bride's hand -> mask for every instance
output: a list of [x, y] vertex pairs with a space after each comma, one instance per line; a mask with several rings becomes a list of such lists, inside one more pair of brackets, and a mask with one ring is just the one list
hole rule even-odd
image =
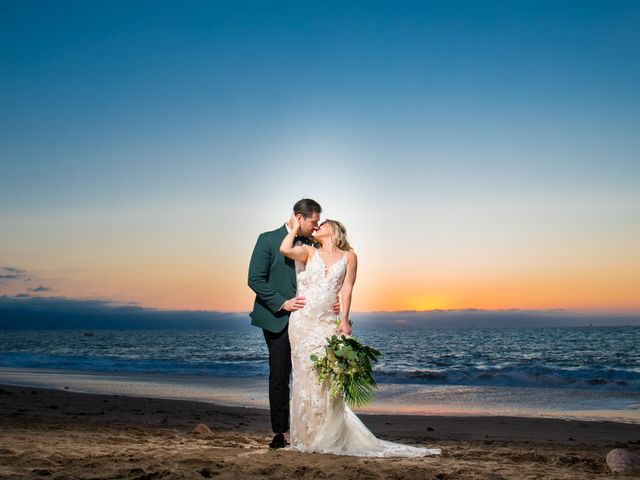
[[296, 217], [295, 214], [292, 214], [289, 221], [289, 224], [292, 230], [297, 234], [300, 228], [300, 223]]
[[351, 327], [348, 319], [344, 319], [346, 320], [341, 320], [339, 325], [337, 331], [338, 334], [351, 335]]

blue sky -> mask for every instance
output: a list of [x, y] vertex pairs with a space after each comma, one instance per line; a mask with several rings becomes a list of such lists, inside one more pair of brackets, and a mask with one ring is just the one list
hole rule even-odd
[[[640, 106], [640, 3], [619, 1], [585, 2], [50, 2], [4, 1], [0, 7], [0, 139], [1, 148], [0, 221], [6, 233], [0, 241], [0, 266], [25, 269], [61, 295], [136, 301], [148, 306], [241, 310], [251, 299], [242, 278], [256, 234], [279, 225], [296, 199], [310, 195], [322, 203], [328, 216], [344, 220], [364, 260], [359, 308], [536, 307], [638, 309], [640, 255], [634, 246], [640, 238], [639, 148]], [[404, 297], [380, 303], [372, 301], [404, 275], [412, 283]], [[398, 236], [423, 239], [416, 250], [387, 261], [398, 247]], [[514, 278], [536, 278], [536, 285], [515, 282], [529, 297], [503, 290]], [[167, 264], [165, 282], [148, 282], [152, 266]], [[134, 279], [141, 290], [135, 293], [125, 279]], [[484, 295], [492, 299], [486, 306], [477, 303]], [[585, 283], [570, 288], [575, 276]]]

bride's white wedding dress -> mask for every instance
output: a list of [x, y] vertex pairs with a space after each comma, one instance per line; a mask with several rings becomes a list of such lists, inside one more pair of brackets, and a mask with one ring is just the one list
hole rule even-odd
[[415, 457], [441, 454], [440, 448], [423, 448], [404, 445], [378, 439], [359, 419], [340, 396], [335, 399], [330, 399], [327, 382], [317, 385], [315, 372], [310, 369], [311, 365], [310, 355], [315, 354], [323, 358], [326, 339], [336, 333], [336, 315], [331, 311], [346, 274], [347, 255], [328, 267], [324, 263], [316, 250], [305, 265], [296, 261], [296, 267], [298, 295], [306, 298], [305, 308], [293, 312], [290, 316], [288, 331], [291, 346], [292, 366], [292, 377], [290, 419], [290, 448], [299, 451], [361, 456], [386, 457], [398, 456]]

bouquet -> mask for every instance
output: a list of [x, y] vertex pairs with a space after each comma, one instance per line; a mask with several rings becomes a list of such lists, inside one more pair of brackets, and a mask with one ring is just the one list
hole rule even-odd
[[327, 339], [327, 342], [324, 347], [326, 353], [324, 357], [319, 359], [317, 355], [311, 355], [310, 358], [313, 363], [311, 369], [316, 372], [318, 385], [328, 379], [331, 399], [341, 394], [350, 406], [361, 407], [371, 400], [374, 392], [378, 387], [372, 376], [372, 363], [376, 362], [381, 353], [374, 349], [360, 343], [357, 339], [341, 335], [340, 337], [334, 335]]

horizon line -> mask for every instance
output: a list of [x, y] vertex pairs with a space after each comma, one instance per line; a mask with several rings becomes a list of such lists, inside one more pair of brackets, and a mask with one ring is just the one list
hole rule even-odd
[[[609, 308], [573, 309], [564, 307], [537, 308], [508, 307], [495, 309], [472, 307], [462, 308], [437, 308], [420, 310], [414, 309], [386, 310], [363, 310], [351, 311], [352, 314], [412, 314], [476, 312], [525, 312], [567, 314], [585, 314], [636, 315], [640, 315], [640, 307], [636, 310]], [[96, 302], [107, 308], [135, 308], [143, 310], [162, 312], [195, 312], [238, 315], [243, 314], [249, 314], [251, 310], [226, 310], [204, 309], [171, 309], [142, 305], [136, 302], [119, 302], [114, 299], [89, 297], [85, 298], [77, 297], [53, 296], [28, 296], [22, 295], [16, 296], [0, 295], [0, 299], [23, 301], [35, 300], [54, 301], [89, 302]]]

